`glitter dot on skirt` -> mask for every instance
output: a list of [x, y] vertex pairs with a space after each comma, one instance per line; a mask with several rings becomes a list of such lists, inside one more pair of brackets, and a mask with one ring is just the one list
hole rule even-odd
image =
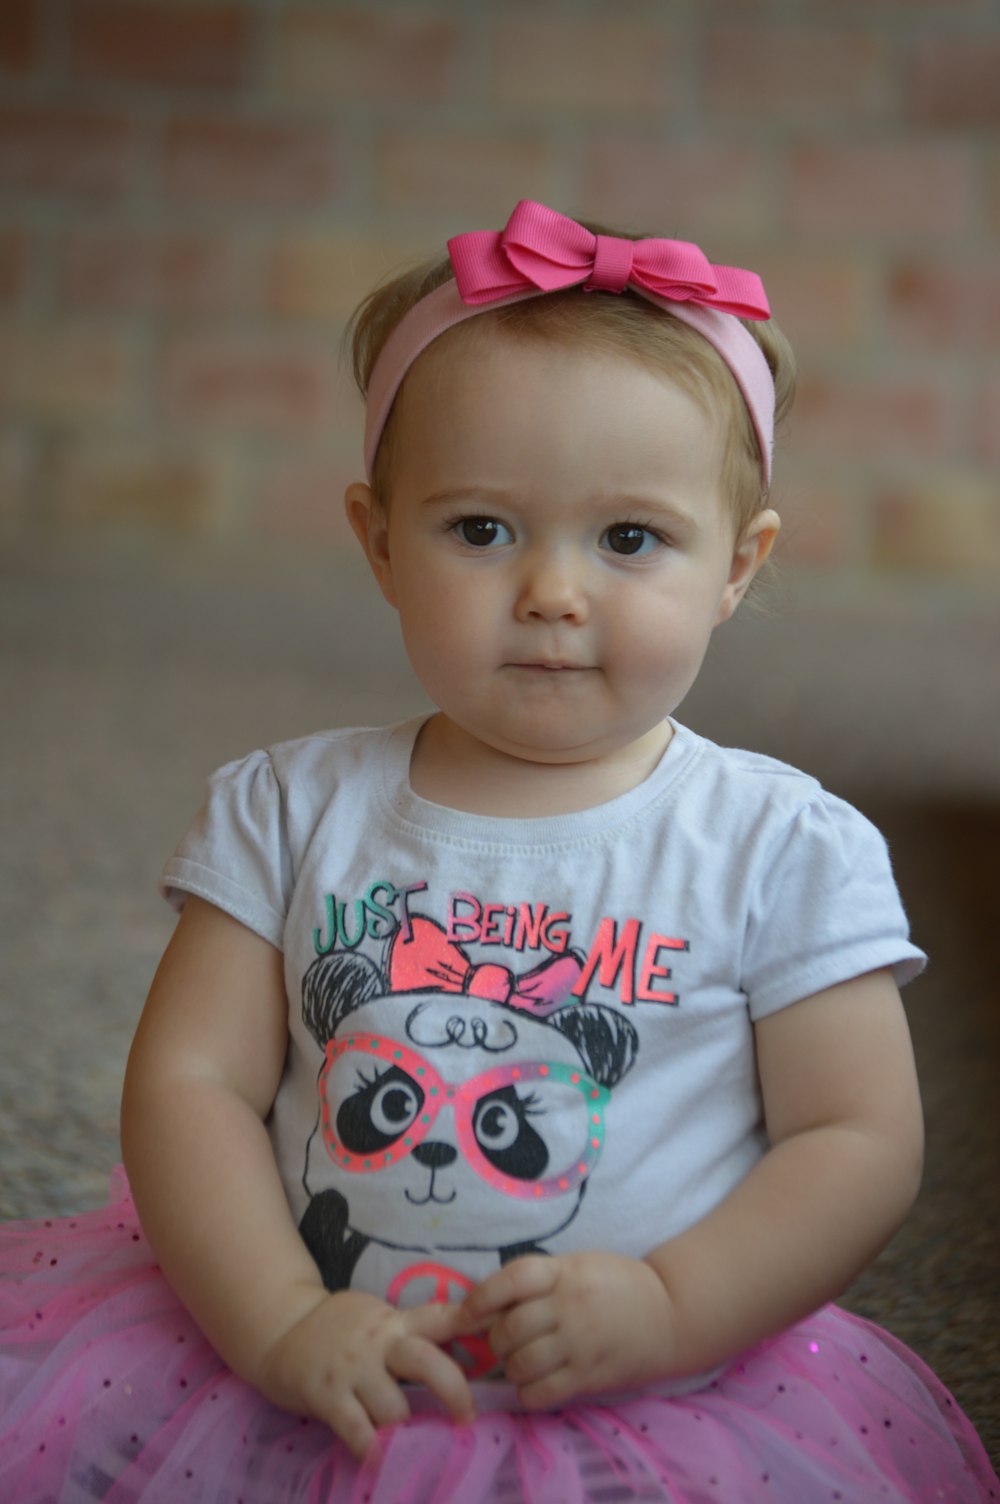
[[648, 1395], [536, 1414], [520, 1413], [508, 1385], [475, 1384], [478, 1418], [469, 1428], [453, 1425], [421, 1390], [412, 1390], [412, 1421], [380, 1433], [379, 1457], [360, 1467], [325, 1425], [282, 1413], [226, 1369], [167, 1285], [140, 1227], [122, 1171], [118, 1171], [108, 1208], [69, 1219], [0, 1225], [0, 1498], [7, 1504], [428, 1504], [575, 1504], [579, 1501], [666, 1501], [670, 1504], [970, 1504], [1000, 1499], [1000, 1485], [973, 1428], [942, 1384], [913, 1353], [882, 1330], [831, 1306], [745, 1356], [705, 1388], [682, 1396]]

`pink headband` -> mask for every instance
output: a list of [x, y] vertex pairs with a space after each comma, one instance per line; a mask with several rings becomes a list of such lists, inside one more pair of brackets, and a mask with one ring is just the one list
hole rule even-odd
[[622, 292], [627, 287], [701, 333], [729, 367], [744, 398], [758, 440], [765, 488], [770, 484], [774, 413], [773, 377], [760, 347], [738, 318], [768, 319], [769, 305], [759, 278], [751, 272], [710, 264], [698, 248], [690, 243], [663, 239], [630, 240], [597, 234], [540, 204], [525, 199], [517, 205], [503, 232], [468, 232], [447, 241], [455, 276], [413, 306], [392, 332], [377, 359], [369, 382], [365, 437], [366, 470], [370, 481], [378, 445], [399, 387], [416, 358], [443, 332], [470, 317], [552, 291], [583, 285], [584, 291]]

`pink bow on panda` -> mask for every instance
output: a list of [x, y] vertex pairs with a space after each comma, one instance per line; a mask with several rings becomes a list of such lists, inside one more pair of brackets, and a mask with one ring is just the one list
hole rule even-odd
[[399, 930], [391, 943], [388, 966], [390, 992], [441, 991], [504, 1004], [544, 1018], [568, 1001], [583, 969], [579, 957], [573, 952], [549, 958], [533, 969], [519, 975], [504, 966], [494, 963], [474, 964], [459, 945], [449, 940], [444, 929], [434, 921], [418, 915], [411, 918], [409, 939]]

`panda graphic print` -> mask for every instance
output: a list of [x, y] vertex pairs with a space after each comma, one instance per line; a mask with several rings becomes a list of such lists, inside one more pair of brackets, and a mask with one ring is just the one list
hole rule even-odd
[[317, 1082], [317, 1121], [308, 1142], [303, 1183], [309, 1198], [300, 1229], [330, 1291], [354, 1286], [384, 1291], [393, 1304], [456, 1299], [498, 1265], [527, 1253], [545, 1253], [545, 1242], [572, 1222], [600, 1165], [606, 1130], [605, 1110], [614, 1087], [633, 1066], [639, 1049], [636, 1027], [617, 1010], [579, 999], [587, 958], [569, 947], [521, 973], [493, 961], [477, 965], [441, 924], [416, 912], [383, 943], [382, 964], [356, 949], [331, 949], [311, 962], [302, 983], [302, 1020], [324, 1055]]

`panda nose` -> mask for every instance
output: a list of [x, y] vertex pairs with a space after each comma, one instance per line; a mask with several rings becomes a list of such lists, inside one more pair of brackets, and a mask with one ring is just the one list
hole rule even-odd
[[434, 1170], [442, 1169], [454, 1162], [457, 1157], [457, 1149], [443, 1142], [430, 1140], [417, 1145], [413, 1151], [413, 1156], [422, 1166]]

